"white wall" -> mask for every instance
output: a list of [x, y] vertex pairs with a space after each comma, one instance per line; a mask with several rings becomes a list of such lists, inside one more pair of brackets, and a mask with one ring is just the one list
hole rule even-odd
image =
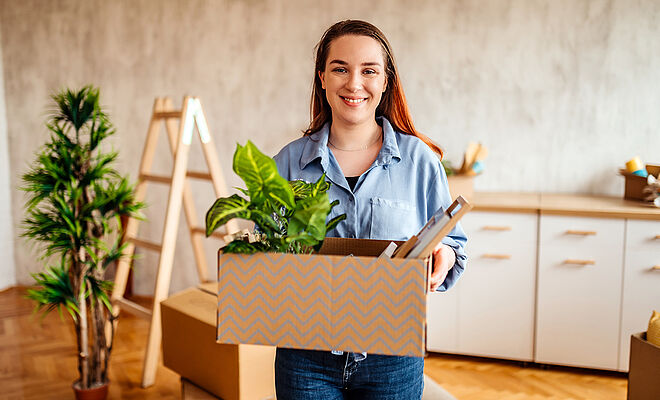
[[[410, 0], [312, 2], [303, 0], [142, 1], [6, 0], [0, 2], [0, 19], [4, 57], [12, 188], [39, 144], [47, 137], [44, 125], [52, 90], [92, 83], [101, 87], [103, 100], [119, 132], [112, 142], [121, 152], [120, 169], [135, 176], [154, 96], [167, 94], [179, 101], [185, 93], [201, 96], [230, 186], [241, 185], [231, 172], [230, 163], [235, 144], [250, 139], [270, 155], [300, 134], [308, 122], [308, 105], [313, 69], [313, 48], [323, 31], [334, 21], [350, 17], [369, 20], [379, 26], [392, 42], [416, 126], [445, 148], [448, 159], [458, 163], [468, 140], [479, 140], [491, 149], [484, 174], [476, 179], [477, 190], [571, 192], [622, 195], [623, 183], [616, 170], [636, 154], [645, 160], [659, 162], [660, 140], [660, 2], [656, 0]], [[187, 235], [180, 236], [172, 290], [188, 287], [196, 282]], [[141, 229], [145, 237], [159, 240], [166, 193], [162, 188], [149, 197], [151, 222]], [[152, 291], [156, 258], [146, 254], [136, 272], [136, 292], [145, 293]], [[16, 245], [17, 279], [22, 283], [29, 282], [29, 273], [39, 266], [21, 240]], [[214, 199], [208, 187], [200, 185], [196, 189], [200, 215]], [[163, 146], [155, 166], [166, 173], [170, 167], [167, 147]], [[22, 195], [12, 190], [12, 209], [22, 210]], [[201, 151], [195, 149], [192, 168], [201, 169]], [[208, 252], [212, 260], [218, 245], [210, 242]], [[13, 221], [17, 224], [22, 215], [16, 211]]]
[[14, 256], [14, 243], [11, 196], [12, 191], [11, 189], [7, 132], [7, 116], [5, 102], [4, 79], [1, 79], [3, 75], [2, 38], [2, 31], [0, 28], [0, 252], [4, 261], [0, 263], [0, 291], [16, 284]]

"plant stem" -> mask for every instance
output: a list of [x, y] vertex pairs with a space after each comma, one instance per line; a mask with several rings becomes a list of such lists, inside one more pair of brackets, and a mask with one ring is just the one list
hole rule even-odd
[[90, 381], [98, 383], [103, 383], [101, 366], [105, 357], [104, 350], [106, 346], [103, 315], [104, 311], [99, 301], [95, 302], [92, 300], [90, 303], [90, 312], [92, 319], [92, 335], [93, 339], [90, 376]]
[[81, 263], [80, 264], [82, 271], [80, 274], [80, 281], [78, 285], [78, 293], [80, 316], [80, 345], [79, 360], [81, 367], [81, 388], [85, 389], [89, 388], [89, 381], [88, 377], [89, 371], [88, 332], [87, 309], [87, 302], [85, 294], [86, 289], [82, 280], [84, 279], [86, 268], [83, 267], [85, 258], [84, 249], [81, 249], [79, 255]]

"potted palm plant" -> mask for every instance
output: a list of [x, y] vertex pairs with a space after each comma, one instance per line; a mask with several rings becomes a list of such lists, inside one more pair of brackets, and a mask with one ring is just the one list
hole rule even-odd
[[[113, 168], [112, 164], [119, 155], [115, 152], [104, 152], [101, 148], [102, 141], [115, 132], [107, 116], [99, 106], [99, 89], [88, 86], [78, 91], [65, 90], [52, 96], [56, 105], [47, 124], [51, 138], [38, 152], [28, 172], [23, 175], [23, 189], [27, 194], [23, 236], [39, 244], [40, 255], [46, 264], [45, 271], [33, 274], [36, 285], [26, 296], [36, 302], [36, 310], [45, 314], [54, 310], [67, 312], [73, 321], [77, 338], [78, 378], [73, 384], [77, 398], [103, 398], [107, 395], [108, 369], [114, 334], [112, 327], [113, 314], [109, 298], [112, 282], [105, 279], [105, 270], [121, 256], [121, 216], [136, 216], [143, 204], [135, 201], [134, 186]], [[87, 397], [80, 391], [90, 392], [94, 397]]]

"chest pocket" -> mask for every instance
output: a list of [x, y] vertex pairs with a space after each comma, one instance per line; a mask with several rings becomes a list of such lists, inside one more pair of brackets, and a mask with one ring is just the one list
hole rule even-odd
[[409, 202], [402, 200], [396, 200], [375, 197], [371, 199], [371, 216], [370, 239], [395, 240], [405, 240], [417, 232], [420, 227], [417, 216], [416, 207]]

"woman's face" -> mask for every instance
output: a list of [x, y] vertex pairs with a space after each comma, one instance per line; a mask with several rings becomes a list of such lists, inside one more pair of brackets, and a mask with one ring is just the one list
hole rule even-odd
[[339, 122], [348, 125], [357, 125], [375, 120], [375, 112], [387, 85], [383, 53], [380, 44], [372, 37], [353, 35], [346, 35], [336, 39], [331, 42], [325, 66], [325, 71], [318, 72], [328, 102], [332, 110], [333, 122]]

